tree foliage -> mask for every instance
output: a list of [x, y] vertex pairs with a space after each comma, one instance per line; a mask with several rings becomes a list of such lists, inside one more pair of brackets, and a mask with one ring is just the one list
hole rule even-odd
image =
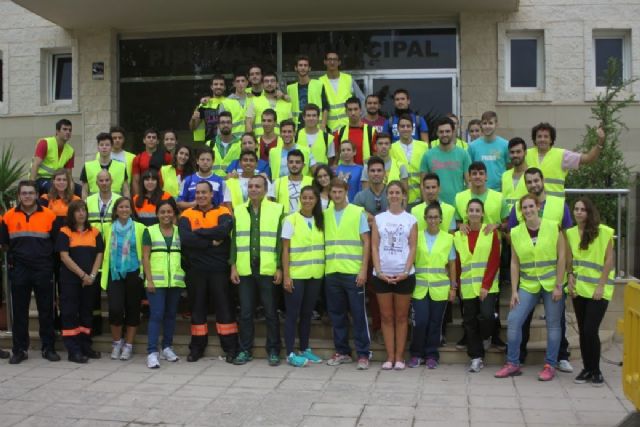
[[24, 162], [20, 159], [14, 158], [12, 145], [4, 145], [0, 151], [0, 208], [3, 213], [9, 208], [11, 202], [15, 200], [16, 196], [16, 186], [18, 181], [25, 176], [26, 171]]
[[[630, 187], [630, 181], [631, 171], [624, 161], [624, 155], [620, 148], [620, 135], [628, 128], [621, 120], [621, 111], [635, 100], [633, 95], [622, 98], [625, 88], [633, 83], [635, 79], [624, 81], [620, 79], [620, 64], [617, 60], [610, 58], [605, 78], [606, 86], [604, 92], [597, 96], [595, 105], [591, 109], [592, 117], [598, 125], [592, 126], [587, 126], [583, 142], [575, 148], [577, 152], [589, 152], [598, 142], [597, 127], [602, 126], [606, 133], [605, 146], [596, 162], [588, 165], [584, 165], [568, 174], [565, 188], [625, 189]], [[617, 200], [615, 196], [603, 194], [604, 195], [589, 195], [590, 199], [594, 201], [601, 215], [602, 222], [617, 228]], [[568, 195], [568, 201], [571, 207], [578, 195]]]

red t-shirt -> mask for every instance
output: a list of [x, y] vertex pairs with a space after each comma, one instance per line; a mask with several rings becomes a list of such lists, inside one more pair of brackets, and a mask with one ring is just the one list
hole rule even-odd
[[[359, 126], [355, 127], [349, 126], [347, 131], [346, 129], [342, 136], [342, 140], [351, 140], [356, 146], [356, 153], [353, 160], [355, 164], [364, 165], [363, 154], [363, 150], [362, 146], [364, 133], [363, 126]], [[334, 132], [334, 141], [336, 156], [339, 160], [340, 156], [340, 130]], [[375, 145], [376, 135], [374, 131], [370, 143], [370, 152]]]
[[[151, 155], [145, 151], [135, 156], [132, 165], [132, 175], [140, 175], [149, 169], [149, 164], [151, 159]], [[165, 151], [164, 158], [164, 164], [166, 165], [171, 164], [172, 160], [171, 154]]]
[[[48, 147], [47, 141], [45, 139], [41, 139], [36, 146], [35, 152], [35, 156], [43, 160], [46, 158]], [[67, 169], [73, 169], [74, 163], [75, 152], [70, 159], [65, 163], [64, 168]], [[58, 158], [60, 158], [62, 154], [64, 147], [58, 146]]]

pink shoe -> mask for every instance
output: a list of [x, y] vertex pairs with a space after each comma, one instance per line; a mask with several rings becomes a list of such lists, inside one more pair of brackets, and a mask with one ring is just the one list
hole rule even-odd
[[518, 376], [522, 374], [522, 372], [519, 366], [510, 363], [506, 363], [501, 369], [493, 375], [497, 378], [505, 378], [513, 376]]
[[539, 381], [550, 381], [554, 378], [556, 369], [552, 367], [548, 364], [545, 364], [542, 371], [539, 373], [538, 377]]
[[404, 362], [405, 361], [396, 361], [394, 366], [394, 370], [404, 370], [406, 366]]
[[381, 367], [382, 370], [389, 370], [393, 369], [393, 362], [389, 361], [387, 361], [383, 363]]

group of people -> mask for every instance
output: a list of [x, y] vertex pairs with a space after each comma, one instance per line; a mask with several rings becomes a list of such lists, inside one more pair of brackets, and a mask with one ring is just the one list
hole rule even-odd
[[[215, 328], [228, 363], [240, 365], [253, 360], [255, 312], [258, 296], [266, 319], [268, 364], [281, 364], [280, 309], [285, 312], [284, 341], [287, 363], [299, 367], [323, 361], [310, 346], [312, 314], [321, 298], [332, 325], [335, 353], [326, 363], [335, 366], [355, 359], [348, 337], [352, 332], [358, 369], [369, 368], [371, 332], [381, 332], [387, 355], [381, 369], [437, 368], [450, 304], [459, 297], [465, 335], [456, 346], [467, 349], [471, 372], [481, 371], [485, 352], [492, 343], [501, 347], [498, 294], [512, 288], [507, 333], [507, 364], [495, 374], [500, 378], [521, 374], [533, 309], [541, 298], [544, 303], [548, 345], [540, 381], [552, 380], [556, 368], [572, 372], [565, 335], [565, 295], [572, 297], [579, 328], [584, 367], [575, 381], [602, 384], [598, 330], [613, 291], [613, 230], [602, 224], [590, 200], [581, 197], [570, 212], [564, 198], [564, 180], [569, 170], [597, 160], [606, 138], [599, 128], [599, 143], [585, 154], [554, 147], [556, 130], [546, 122], [532, 128], [532, 149], [518, 136], [508, 141], [496, 135], [497, 115], [490, 110], [468, 124], [469, 142], [458, 138], [458, 119], [452, 113], [434, 123], [434, 141], [423, 118], [410, 110], [410, 94], [401, 88], [393, 94], [396, 111], [386, 119], [380, 116], [378, 95], [364, 97], [350, 75], [339, 71], [340, 57], [331, 50], [324, 56], [328, 73], [317, 80], [309, 79], [310, 60], [302, 55], [296, 63], [297, 81], [280, 92], [276, 75], [254, 66], [234, 77], [234, 92], [227, 97], [223, 76], [212, 77], [212, 96], [203, 97], [191, 116], [194, 144], [180, 144], [175, 131], [144, 131], [145, 152], [135, 155], [124, 150], [125, 131], [118, 126], [96, 136], [97, 157], [83, 165], [79, 186], [73, 182], [74, 152], [68, 143], [73, 126], [67, 119], [56, 123], [56, 135], [38, 141], [29, 180], [18, 183], [18, 205], [4, 214], [0, 242], [8, 248], [12, 299], [14, 311], [12, 365], [28, 358], [28, 307], [32, 290], [38, 307], [43, 358], [53, 361], [61, 359], [54, 349], [54, 306], [59, 305], [62, 337], [71, 362], [84, 363], [101, 355], [92, 349], [91, 337], [99, 327], [101, 291], [107, 291], [114, 359], [129, 360], [140, 319], [141, 299], [149, 302], [147, 366], [158, 369], [160, 359], [179, 360], [172, 348], [179, 298], [186, 287], [191, 321], [190, 363], [202, 358], [207, 346], [209, 305], [215, 306]], [[408, 360], [404, 360], [410, 319], [412, 325]]]

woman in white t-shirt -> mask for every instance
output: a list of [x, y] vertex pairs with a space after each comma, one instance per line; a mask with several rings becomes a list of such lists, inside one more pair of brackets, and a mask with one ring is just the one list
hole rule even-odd
[[385, 370], [393, 369], [400, 370], [405, 369], [404, 352], [407, 338], [408, 322], [408, 313], [412, 294], [416, 285], [414, 262], [416, 254], [417, 228], [415, 217], [404, 210], [404, 204], [407, 198], [407, 191], [400, 181], [394, 180], [387, 185], [388, 210], [376, 216], [372, 228], [372, 259], [374, 267], [373, 278], [373, 284], [380, 307], [382, 329], [387, 357], [382, 366]]

